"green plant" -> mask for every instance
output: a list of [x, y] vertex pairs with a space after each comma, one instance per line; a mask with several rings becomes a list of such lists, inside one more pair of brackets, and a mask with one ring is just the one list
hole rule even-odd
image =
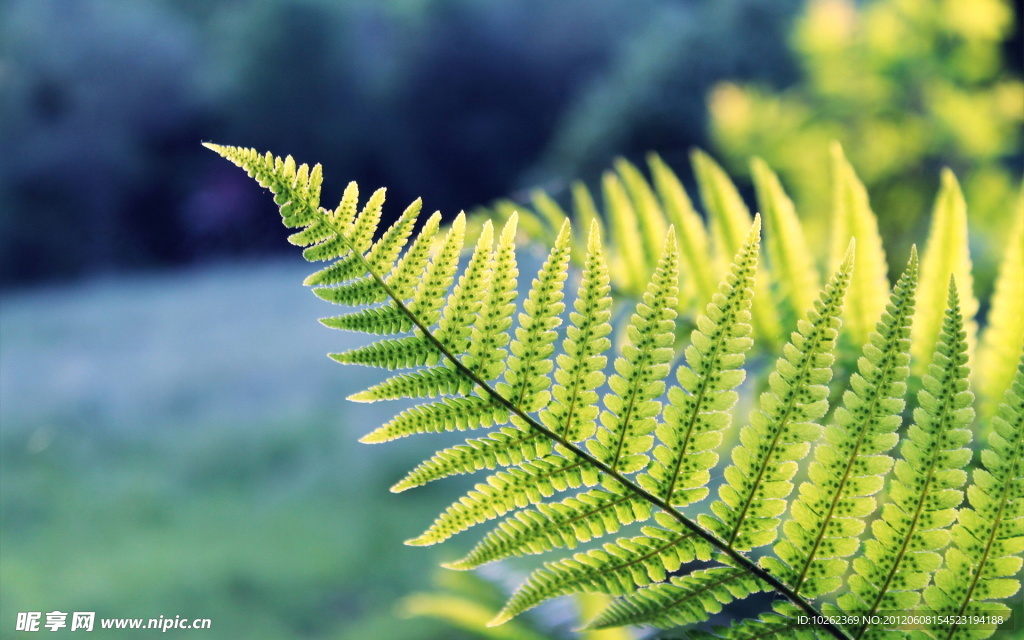
[[[1024, 84], [1003, 58], [1009, 51], [1004, 45], [1021, 19], [1010, 0], [974, 0], [968, 3], [938, 0], [807, 0], [805, 10], [794, 25], [790, 43], [804, 72], [802, 80], [781, 90], [753, 84], [723, 83], [711, 90], [708, 103], [713, 143], [731, 170], [742, 173], [750, 156], [762, 156], [786, 179], [803, 211], [827, 211], [832, 205], [827, 182], [819, 179], [829, 141], [840, 140], [873, 195], [890, 248], [905, 252], [927, 209], [928, 194], [938, 185], [938, 166], [951, 166], [961, 178], [978, 229], [998, 229], [1014, 192], [1022, 150], [1020, 128], [1024, 121]], [[977, 236], [980, 290], [990, 290], [992, 265], [987, 258], [1003, 247], [999, 235]], [[816, 241], [826, 230], [819, 216], [807, 230]]]
[[[606, 261], [601, 219], [587, 194], [577, 192], [587, 234], [576, 236], [555, 207], [522, 217], [541, 235], [553, 229], [552, 247], [517, 316], [516, 213], [510, 213], [497, 237], [491, 220], [474, 220], [475, 247], [463, 272], [457, 270], [468, 222], [461, 213], [442, 236], [437, 213], [412, 237], [421, 203], [415, 202], [374, 242], [385, 194], [377, 190], [357, 213], [358, 188], [351, 183], [336, 210], [319, 207], [321, 170], [246, 149], [208, 145], [270, 189], [307, 260], [330, 262], [305, 281], [321, 299], [359, 309], [322, 321], [326, 326], [391, 337], [331, 357], [343, 363], [413, 371], [395, 375], [352, 397], [358, 401], [439, 397], [402, 412], [362, 440], [377, 443], [420, 433], [496, 428], [487, 435], [440, 451], [394, 485], [397, 492], [449, 476], [486, 469], [494, 472], [408, 544], [429, 545], [511, 512], [453, 570], [599, 540], [635, 523], [644, 525], [634, 534], [547, 564], [533, 573], [492, 622], [497, 625], [549, 598], [582, 591], [621, 596], [588, 626], [699, 624], [724, 606], [763, 590], [780, 596], [769, 611], [719, 632], [726, 637], [875, 637], [893, 629], [872, 617], [893, 612], [982, 613], [1006, 619], [1009, 609], [999, 601], [1016, 592], [1024, 537], [1024, 345], [1013, 343], [1021, 318], [997, 329], [996, 348], [1017, 353], [1014, 378], [1006, 382], [991, 438], [968, 492], [971, 507], [961, 507], [974, 418], [967, 325], [974, 298], [957, 262], [940, 258], [967, 241], [966, 227], [953, 223], [927, 245], [920, 274], [915, 250], [891, 293], [877, 262], [885, 258], [852, 169], [845, 179], [843, 222], [855, 237], [808, 309], [797, 306], [814, 267], [797, 238], [799, 222], [766, 165], [760, 170], [773, 273], [759, 262], [761, 218], [749, 214], [727, 176], [707, 156], [699, 156], [698, 177], [712, 232], [678, 241], [671, 222], [702, 227], [672, 173], [654, 159], [654, 188], [625, 163], [606, 180], [607, 222], [619, 233]], [[778, 360], [761, 383], [759, 406], [741, 429], [711, 506], [697, 513], [692, 506], [710, 497], [737, 401], [755, 335]], [[611, 375], [604, 374], [614, 336], [612, 282], [640, 298], [625, 324]], [[869, 309], [879, 294], [886, 299], [864, 341], [840, 329], [844, 303]], [[714, 264], [720, 284], [709, 292], [679, 268], [702, 255]], [[955, 179], [948, 173], [936, 207], [942, 220], [953, 220], [963, 204]], [[926, 631], [935, 637], [991, 636], [996, 626], [943, 624]], [[582, 263], [578, 292], [568, 315], [563, 291], [574, 251]], [[833, 363], [847, 348], [861, 353], [852, 375], [833, 384]], [[680, 310], [694, 328], [671, 383]], [[911, 379], [913, 342], [931, 341], [922, 375]], [[910, 428], [900, 431], [909, 381], [920, 383]], [[892, 469], [883, 506], [868, 533], [864, 522], [878, 511], [875, 496]], [[914, 296], [928, 285], [947, 291], [940, 305]], [[843, 393], [839, 407], [828, 421], [830, 384]], [[768, 322], [795, 329], [783, 345]], [[992, 307], [1020, 304], [1011, 294], [998, 293]], [[938, 317], [936, 335], [910, 328]], [[848, 591], [832, 598], [851, 569]], [[790, 503], [804, 461], [807, 475]], [[559, 352], [556, 346], [563, 317], [568, 317]], [[713, 245], [688, 246], [710, 236]], [[887, 454], [901, 441], [898, 460]]]

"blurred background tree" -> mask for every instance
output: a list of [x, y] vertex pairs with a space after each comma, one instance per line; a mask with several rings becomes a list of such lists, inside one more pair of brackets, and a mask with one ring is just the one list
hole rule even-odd
[[991, 288], [992, 260], [1001, 253], [999, 224], [1009, 218], [1013, 206], [1022, 206], [1017, 197], [1022, 167], [1022, 124], [1024, 120], [1024, 91], [1018, 67], [1021, 61], [1020, 14], [1005, 0], [879, 0], [857, 4], [849, 0], [811, 0], [794, 26], [790, 40], [803, 72], [801, 81], [780, 91], [769, 86], [726, 82], [716, 85], [710, 96], [711, 132], [717, 149], [735, 174], [749, 173], [749, 157], [760, 156], [782, 175], [803, 211], [830, 211], [832, 197], [822, 168], [828, 166], [829, 141], [838, 139], [867, 187], [889, 250], [906, 256], [911, 240], [922, 237], [943, 165], [952, 168], [962, 180], [973, 225], [982, 232], [972, 239], [981, 293]]

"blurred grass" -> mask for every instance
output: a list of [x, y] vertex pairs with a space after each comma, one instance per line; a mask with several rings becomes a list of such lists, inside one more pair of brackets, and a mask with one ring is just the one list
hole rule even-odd
[[[391, 497], [386, 489], [423, 454], [421, 442], [402, 443], [385, 453], [355, 443], [358, 436], [390, 416], [395, 407], [359, 406], [344, 401], [360, 382], [322, 355], [349, 345], [353, 339], [319, 327], [314, 319], [331, 311], [298, 285], [309, 266], [289, 262], [230, 266], [10, 294], [3, 298], [0, 327], [0, 628], [6, 638], [19, 611], [95, 611], [98, 617], [168, 617], [211, 618], [210, 638], [371, 638], [448, 639], [464, 637], [440, 624], [396, 617], [394, 604], [408, 591], [426, 586], [438, 554], [401, 545], [431, 520], [453, 486]], [[131, 637], [157, 637], [159, 632], [136, 631]]]

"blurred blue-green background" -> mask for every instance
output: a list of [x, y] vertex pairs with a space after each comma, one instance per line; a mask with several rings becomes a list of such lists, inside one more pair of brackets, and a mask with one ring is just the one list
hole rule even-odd
[[[827, 34], [863, 5], [890, 4], [904, 17], [921, 4], [934, 16], [953, 3], [892, 0], [876, 3], [788, 0], [346, 0], [2, 0], [0, 6], [0, 637], [13, 633], [17, 611], [95, 611], [99, 617], [205, 616], [214, 622], [208, 638], [450, 639], [476, 636], [434, 622], [397, 616], [396, 603], [408, 592], [429, 588], [436, 563], [459, 552], [403, 547], [465, 483], [454, 482], [401, 495], [388, 494], [389, 485], [433, 449], [414, 438], [383, 450], [357, 445], [356, 439], [398, 410], [344, 401], [366, 383], [322, 356], [353, 341], [314, 322], [331, 311], [298, 285], [308, 270], [291, 252], [271, 201], [241, 172], [199, 146], [202, 141], [251, 146], [325, 165], [325, 201], [335, 200], [349, 179], [368, 189], [387, 185], [392, 216], [416, 196], [447, 215], [540, 186], [560, 197], [572, 179], [592, 180], [619, 154], [635, 160], [654, 150], [685, 175], [689, 148], [701, 145], [731, 162], [755, 152], [796, 173], [802, 166], [775, 131], [824, 146], [851, 114], [840, 87], [815, 87], [817, 76], [856, 78], [867, 71], [826, 66], [846, 56], [808, 44], [807, 30]], [[968, 95], [948, 143], [916, 146], [911, 160], [866, 181], [904, 217], [879, 215], [893, 233], [911, 233], [927, 204], [905, 199], [907, 180], [929, 187], [941, 163], [972, 168], [977, 151], [954, 135], [988, 112], [1015, 137], [1009, 145], [983, 147], [982, 193], [1011, 189], [1020, 172], [1020, 118], [1014, 115], [1021, 73], [1020, 4], [985, 0], [994, 11], [966, 36], [939, 22], [912, 23], [935, 32], [936, 51], [967, 41], [968, 54], [996, 61], [972, 76], [923, 45], [910, 61], [883, 59], [869, 73], [906, 75], [925, 86], [951, 76], [953, 96]], [[754, 122], [749, 105], [776, 93], [798, 107], [756, 113], [820, 113], [819, 119]], [[917, 108], [911, 99], [884, 104], [858, 132]], [[886, 152], [859, 146], [844, 141], [860, 168]], [[820, 195], [796, 182], [798, 202], [820, 207]], [[994, 108], [978, 97], [995, 86]], [[555, 613], [554, 635], [569, 628]]]

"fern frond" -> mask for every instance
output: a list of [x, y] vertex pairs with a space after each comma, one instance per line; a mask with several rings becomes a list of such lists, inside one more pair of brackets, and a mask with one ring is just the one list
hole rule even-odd
[[535, 211], [539, 213], [546, 222], [548, 226], [553, 233], [562, 229], [568, 217], [555, 200], [550, 197], [547, 193], [540, 189], [537, 189], [531, 192], [531, 203]]
[[917, 375], [924, 375], [931, 361], [932, 349], [941, 332], [945, 308], [947, 283], [951, 277], [955, 277], [962, 308], [968, 356], [973, 359], [976, 330], [975, 315], [978, 309], [978, 302], [974, 295], [969, 250], [966, 203], [959, 185], [953, 173], [946, 168], [942, 174], [942, 185], [936, 200], [926, 246], [922, 256], [922, 278], [919, 289], [919, 301], [912, 342], [913, 370]]
[[588, 240], [578, 236], [574, 247], [573, 256], [575, 262], [582, 263], [589, 243], [589, 237], [593, 232], [593, 226], [597, 226], [598, 237], [604, 237], [606, 232], [604, 221], [599, 213], [589, 190], [583, 182], [573, 182], [571, 189], [575, 221], [579, 230], [586, 230], [588, 234]]
[[392, 488], [392, 492], [399, 492], [453, 475], [469, 473], [485, 469], [495, 469], [500, 466], [509, 466], [519, 464], [525, 461], [549, 455], [552, 451], [552, 443], [538, 433], [516, 428], [505, 427], [482, 438], [468, 440], [463, 444], [445, 449], [435, 454], [428, 460], [418, 466]]
[[421, 280], [416, 287], [413, 299], [408, 306], [410, 313], [416, 315], [424, 326], [433, 326], [441, 316], [441, 308], [444, 302], [446, 293], [454, 281], [465, 236], [465, 215], [460, 213], [453, 222], [439, 248], [430, 260]]
[[352, 280], [342, 285], [330, 287], [317, 287], [312, 290], [315, 295], [325, 301], [344, 306], [357, 306], [370, 305], [383, 302], [388, 299], [388, 295], [375, 278], [367, 276]]
[[482, 306], [485, 291], [490, 282], [493, 263], [493, 230], [490, 220], [484, 222], [468, 265], [450, 295], [443, 309], [436, 335], [439, 343], [455, 353], [463, 353], [468, 349], [473, 323]]
[[652, 625], [665, 628], [674, 626], [699, 623], [722, 611], [722, 606], [764, 590], [766, 586], [744, 569], [732, 567], [718, 567], [696, 571], [684, 577], [671, 577], [669, 582], [656, 584], [620, 598], [593, 620], [585, 628], [598, 629], [628, 625]]
[[630, 538], [622, 538], [613, 543], [554, 562], [546, 563], [544, 568], [535, 571], [513, 595], [491, 625], [500, 624], [548, 599], [582, 591], [621, 595], [632, 592], [637, 587], [665, 580], [668, 574], [677, 570], [686, 562], [711, 559], [710, 545], [690, 531], [685, 531], [672, 519], [659, 514], [659, 527], [647, 526], [642, 529], [643, 535]]
[[[399, 219], [385, 233], [380, 240], [373, 245], [366, 257], [366, 261], [376, 268], [390, 268], [398, 257], [407, 242], [421, 207], [421, 201], [416, 199], [405, 211]], [[307, 277], [303, 283], [307, 286], [327, 286], [342, 283], [365, 274], [364, 262], [354, 254], [349, 254], [344, 258]]]
[[[720, 266], [718, 272], [723, 273], [726, 268], [725, 261], [738, 253], [752, 221], [750, 213], [734, 184], [725, 172], [710, 156], [699, 150], [694, 150], [691, 157], [701, 196], [709, 221]], [[775, 344], [782, 333], [781, 323], [771, 292], [769, 272], [762, 264], [755, 286], [755, 299], [753, 309], [753, 326], [758, 337], [764, 344]]]
[[549, 404], [551, 380], [548, 375], [553, 368], [554, 343], [557, 337], [555, 329], [561, 323], [560, 315], [564, 309], [563, 298], [563, 288], [567, 273], [571, 247], [571, 232], [567, 219], [562, 225], [552, 250], [539, 272], [523, 305], [523, 313], [519, 314], [519, 325], [515, 332], [516, 338], [511, 345], [511, 351], [504, 383], [497, 386], [498, 392], [510, 400], [523, 411], [534, 412]]
[[380, 335], [393, 335], [410, 331], [413, 325], [407, 314], [397, 306], [390, 304], [382, 306], [366, 308], [355, 312], [320, 319], [321, 324], [329, 328]]
[[611, 255], [612, 271], [619, 274], [624, 290], [629, 294], [638, 295], [643, 291], [647, 281], [649, 256], [636, 212], [620, 179], [615, 173], [609, 171], [605, 173], [602, 179], [602, 188], [604, 204], [610, 230], [616, 240], [616, 251]]
[[649, 459], [646, 452], [652, 447], [656, 420], [661, 408], [659, 399], [665, 390], [664, 378], [668, 375], [673, 354], [674, 330], [678, 290], [678, 253], [674, 231], [670, 229], [657, 267], [648, 288], [631, 319], [626, 333], [628, 342], [623, 347], [623, 356], [616, 359], [614, 366], [617, 373], [609, 378], [610, 392], [603, 397], [607, 410], [600, 415], [601, 426], [595, 438], [587, 441], [588, 452], [615, 471], [631, 473], [645, 467]]
[[762, 564], [797, 592], [816, 597], [838, 589], [848, 564], [846, 558], [857, 551], [865, 519], [876, 509], [876, 502], [872, 496], [882, 488], [883, 476], [890, 471], [894, 460], [885, 453], [896, 446], [909, 373], [910, 335], [918, 273], [917, 255], [914, 249], [908, 265], [893, 291], [888, 305], [864, 349], [841, 406], [835, 414], [836, 423], [826, 428], [824, 441], [816, 447], [807, 482], [801, 484], [798, 498], [791, 507], [792, 519], [783, 524], [783, 538], [774, 546], [778, 559], [765, 557]]
[[508, 422], [508, 410], [502, 405], [491, 400], [473, 396], [446, 398], [439, 401], [420, 405], [402, 412], [387, 423], [360, 439], [364, 443], [381, 443], [415, 434], [470, 430], [488, 427], [495, 423], [502, 424]]
[[405, 543], [410, 545], [421, 546], [439, 543], [473, 526], [501, 516], [515, 509], [538, 503], [558, 492], [597, 484], [600, 475], [584, 460], [570, 454], [568, 456], [552, 455], [526, 462], [490, 476], [485, 483], [476, 484], [475, 489], [446, 509], [422, 535]]
[[[918, 605], [921, 591], [941, 562], [939, 552], [949, 541], [948, 528], [954, 521], [966, 478], [963, 468], [971, 459], [969, 426], [973, 419], [973, 394], [969, 391], [966, 338], [957, 290], [951, 277], [949, 288], [949, 302], [938, 343], [918, 398], [920, 406], [914, 410], [914, 420], [900, 449], [901, 459], [896, 462], [888, 493], [889, 500], [872, 527], [873, 538], [864, 543], [864, 554], [853, 561], [854, 574], [849, 579], [849, 591], [838, 598], [839, 605], [849, 614], [871, 616], [881, 611], [910, 611]], [[877, 631], [862, 625], [855, 630], [854, 638], [870, 637]]]
[[605, 382], [604, 368], [608, 359], [602, 354], [612, 345], [607, 337], [612, 330], [609, 320], [611, 304], [608, 268], [601, 248], [599, 223], [595, 220], [591, 223], [581, 282], [562, 348], [563, 353], [558, 356], [552, 402], [539, 413], [539, 421], [557, 434], [572, 442], [579, 442], [592, 436], [596, 428], [598, 394], [595, 390]]
[[708, 494], [707, 484], [710, 480], [710, 470], [718, 461], [716, 450], [722, 442], [722, 433], [731, 423], [730, 410], [738, 400], [734, 390], [744, 379], [744, 355], [751, 345], [750, 309], [757, 266], [760, 220], [757, 216], [727, 276], [719, 286], [719, 291], [707, 305], [705, 313], [697, 318], [697, 327], [691, 334], [691, 344], [685, 351], [687, 366], [677, 368], [678, 387], [674, 386], [669, 390], [669, 403], [664, 412], [665, 422], [656, 429], [660, 444], [654, 451], [655, 459], [647, 473], [639, 476], [638, 483], [671, 505], [684, 506], [702, 499]]
[[[490, 224], [474, 224], [469, 231], [476, 245], [468, 264], [459, 276], [459, 257], [468, 231], [464, 215], [456, 218], [442, 239], [436, 213], [407, 248], [420, 206], [415, 204], [374, 243], [384, 192], [380, 189], [359, 211], [357, 187], [351, 185], [334, 211], [319, 207], [320, 170], [247, 150], [214, 146], [273, 190], [285, 221], [310, 260], [331, 261], [308, 280], [320, 297], [358, 308], [323, 324], [390, 337], [333, 356], [337, 361], [404, 370], [354, 396], [359, 401], [415, 396], [435, 399], [405, 410], [362, 440], [377, 443], [415, 434], [497, 428], [433, 456], [394, 487], [400, 490], [451, 474], [496, 469], [409, 544], [435, 544], [475, 525], [510, 514], [455, 567], [466, 568], [508, 556], [534, 553], [611, 536], [627, 523], [647, 523], [639, 532], [536, 570], [495, 619], [496, 624], [557, 595], [582, 592], [624, 595], [666, 578], [693, 560], [709, 561], [715, 553], [741, 584], [753, 581], [786, 597], [798, 611], [814, 615], [816, 607], [744, 553], [775, 538], [780, 506], [789, 495], [796, 460], [806, 455], [826, 405], [825, 397], [842, 298], [849, 281], [853, 252], [823, 291], [785, 349], [750, 426], [743, 431], [713, 513], [697, 523], [675, 508], [702, 497], [741, 374], [757, 303], [752, 301], [759, 218], [740, 247], [731, 217], [750, 219], [731, 182], [706, 158], [705, 186], [731, 210], [710, 215], [738, 258], [697, 324], [665, 416], [669, 426], [657, 427], [671, 359], [680, 282], [678, 242], [668, 220], [645, 227], [669, 191], [688, 223], [702, 225], [663, 170], [658, 195], [631, 164], [605, 179], [605, 203], [619, 243], [615, 258], [637, 268], [621, 288], [642, 296], [624, 332], [627, 339], [602, 400], [606, 410], [598, 416], [597, 401], [610, 341], [610, 280], [600, 241], [600, 218], [592, 210], [581, 281], [559, 356], [555, 354], [556, 330], [564, 310], [562, 291], [571, 252], [582, 250], [557, 206], [537, 195], [533, 202], [540, 212], [522, 218], [544, 229], [560, 224], [553, 248], [519, 311], [517, 327], [512, 335], [518, 272], [515, 253], [518, 214], [504, 205], [506, 222], [497, 240]], [[643, 593], [695, 587], [676, 615], [707, 592], [719, 602], [749, 594], [750, 587], [705, 591], [698, 579], [717, 572], [700, 573]], [[654, 242], [659, 223], [669, 228], [655, 265]], [[842, 631], [827, 623], [814, 627], [840, 639]], [[770, 620], [783, 633], [787, 608]], [[653, 466], [647, 455], [658, 439]], [[776, 312], [771, 299], [764, 297], [765, 309]]]
[[508, 557], [541, 553], [556, 548], [575, 548], [579, 543], [616, 533], [622, 526], [650, 519], [652, 512], [650, 503], [628, 492], [618, 493], [599, 488], [588, 491], [556, 503], [540, 503], [533, 509], [522, 511], [507, 519], [491, 532], [462, 560], [444, 565], [450, 569], [465, 570]]
[[[706, 301], [710, 301], [716, 292], [716, 284], [711, 262], [708, 258], [711, 252], [705, 224], [695, 210], [691, 201], [678, 177], [656, 154], [650, 154], [648, 160], [654, 186], [668, 222], [676, 228], [679, 242], [682, 280], [680, 298], [680, 309], [701, 308]], [[697, 303], [691, 305], [691, 299]]]
[[988, 325], [982, 334], [978, 354], [977, 378], [979, 394], [982, 400], [981, 413], [983, 419], [995, 414], [1003, 395], [1012, 382], [1016, 363], [1015, 355], [1024, 351], [1024, 191], [1016, 204], [1015, 220], [1000, 267], [988, 315]]
[[516, 281], [518, 274], [515, 253], [515, 234], [518, 217], [514, 212], [503, 228], [495, 255], [491, 278], [480, 307], [477, 320], [473, 325], [468, 354], [463, 362], [468, 369], [485, 381], [494, 380], [502, 374], [506, 366], [507, 346], [510, 340], [509, 331], [515, 309]]
[[767, 255], [775, 281], [779, 284], [782, 302], [789, 306], [789, 315], [794, 323], [805, 310], [812, 307], [815, 294], [820, 288], [820, 278], [793, 203], [783, 189], [778, 177], [762, 159], [756, 157], [750, 162], [759, 205], [765, 222]]
[[769, 390], [761, 394], [760, 409], [752, 414], [750, 424], [740, 431], [740, 446], [733, 451], [732, 464], [724, 472], [726, 483], [719, 490], [719, 500], [710, 505], [714, 516], [701, 515], [698, 521], [724, 541], [730, 549], [747, 550], [770, 543], [776, 538], [780, 515], [785, 511], [787, 498], [792, 490], [791, 480], [797, 469], [797, 462], [806, 456], [812, 442], [818, 439], [821, 429], [816, 423], [827, 411], [828, 384], [832, 375], [833, 352], [838, 332], [843, 299], [849, 284], [854, 256], [854, 246], [852, 241], [846, 260], [822, 291], [813, 308], [798, 325], [769, 379]]
[[406, 398], [430, 398], [454, 394], [472, 388], [472, 380], [456, 369], [440, 365], [404, 374], [394, 376], [363, 391], [349, 396], [348, 400], [358, 402], [370, 402]]
[[[275, 203], [279, 206], [284, 224], [291, 228], [316, 226], [318, 228], [324, 228], [323, 222], [317, 218], [322, 180], [322, 170], [319, 164], [310, 169], [306, 164], [296, 167], [294, 159], [290, 156], [283, 159], [274, 157], [271, 153], [261, 154], [254, 149], [225, 146], [204, 142], [204, 146], [214, 151], [234, 164], [242, 168], [262, 186], [269, 189], [274, 195]], [[354, 217], [354, 196], [350, 200], [353, 204], [352, 214]]]
[[391, 290], [393, 299], [404, 302], [411, 298], [428, 262], [433, 239], [439, 229], [441, 217], [436, 211], [427, 221], [410, 247], [383, 281]]
[[332, 353], [328, 356], [341, 364], [357, 364], [388, 369], [407, 369], [424, 365], [439, 358], [440, 352], [434, 344], [418, 336], [406, 336], [408, 337], [386, 339], [341, 353]]
[[[930, 610], [953, 616], [955, 620], [964, 614], [1010, 617], [1009, 607], [997, 601], [1017, 594], [1021, 583], [1016, 577], [1022, 566], [1021, 553], [1024, 549], [1024, 355], [1019, 359], [1016, 376], [994, 420], [989, 449], [982, 452], [984, 468], [974, 471], [974, 482], [967, 492], [971, 507], [961, 509], [951, 535], [953, 544], [945, 553], [945, 566], [934, 575], [934, 583], [924, 591], [924, 600]], [[994, 626], [946, 624], [933, 626], [929, 631], [933, 638], [947, 640], [958, 638], [984, 638], [994, 635]]]
[[879, 232], [877, 219], [870, 206], [868, 192], [847, 160], [839, 143], [835, 142], [831, 147], [833, 182], [833, 220], [832, 259], [833, 269], [841, 261], [845, 247], [850, 237], [854, 237], [857, 242], [854, 273], [851, 283], [844, 319], [847, 329], [857, 345], [868, 342], [870, 334], [886, 306], [889, 293], [886, 257]]
[[[648, 264], [652, 264], [662, 245], [667, 233], [667, 222], [655, 195], [646, 179], [637, 167], [623, 158], [618, 158], [614, 164], [628, 195], [637, 219], [647, 258]], [[634, 248], [624, 245], [623, 250], [633, 250]], [[645, 269], [645, 281], [650, 267]]]

